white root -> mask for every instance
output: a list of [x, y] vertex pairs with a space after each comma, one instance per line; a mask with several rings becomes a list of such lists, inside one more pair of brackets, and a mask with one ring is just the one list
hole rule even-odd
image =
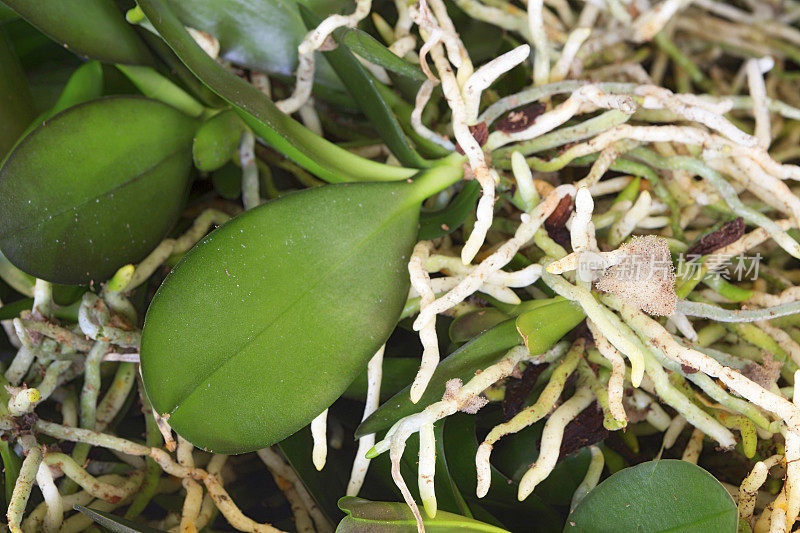
[[316, 469], [320, 471], [324, 468], [326, 462], [327, 452], [327, 418], [328, 410], [326, 409], [316, 417], [312, 421], [310, 425], [313, 440], [312, 461]]
[[534, 85], [539, 86], [547, 84], [550, 77], [550, 48], [544, 25], [543, 12], [544, 11], [543, 0], [528, 0], [527, 13], [528, 11], [528, 23], [531, 40], [535, 50], [534, 58], [533, 73]]
[[426, 513], [430, 518], [434, 518], [437, 511], [437, 504], [434, 483], [436, 451], [434, 428], [433, 423], [426, 423], [421, 426], [419, 430], [419, 449], [418, 485], [420, 496]]
[[343, 26], [354, 27], [369, 14], [371, 7], [371, 0], [357, 0], [355, 11], [349, 15], [331, 15], [321, 22], [315, 29], [308, 33], [298, 47], [298, 66], [296, 74], [296, 83], [293, 93], [289, 98], [276, 102], [276, 106], [284, 113], [291, 114], [297, 111], [307, 102], [312, 90], [315, 66], [314, 52], [321, 47], [325, 40], [338, 28]]
[[753, 101], [753, 112], [755, 120], [755, 135], [759, 147], [763, 149], [768, 149], [771, 143], [770, 120], [767, 98], [767, 92], [763, 76], [763, 74], [771, 69], [774, 64], [773, 60], [769, 57], [765, 57], [760, 59], [751, 59], [747, 61], [745, 67], [747, 75], [748, 84], [750, 95]]
[[565, 427], [572, 420], [582, 411], [594, 402], [595, 398], [588, 386], [581, 386], [574, 395], [555, 410], [548, 418], [543, 431], [540, 446], [540, 453], [533, 467], [526, 472], [521, 479], [519, 485], [518, 499], [522, 501], [532, 492], [538, 484], [549, 476], [556, 464], [558, 457]]
[[[429, 100], [433, 90], [438, 82], [431, 77], [425, 80], [420, 87], [415, 100], [415, 106], [411, 115], [411, 124], [416, 133], [422, 137], [441, 146], [447, 150], [454, 151], [455, 147], [451, 141], [446, 137], [431, 130], [422, 123], [422, 113]], [[427, 69], [427, 63], [422, 63]]]
[[[364, 481], [370, 463], [370, 459], [366, 457], [366, 453], [371, 449], [375, 442], [375, 433], [360, 437], [356, 454], [346, 492], [347, 496], [356, 496]], [[383, 358], [385, 344], [376, 353], [369, 362], [367, 366], [367, 375], [368, 385], [364, 411], [362, 421], [375, 411], [379, 405]]]
[[615, 246], [619, 245], [625, 238], [629, 236], [638, 223], [649, 215], [652, 202], [650, 194], [646, 191], [642, 191], [633, 205], [617, 222], [613, 224], [610, 230], [608, 241], [610, 245]]
[[512, 170], [517, 184], [517, 188], [524, 207], [524, 212], [529, 213], [533, 209], [540, 199], [538, 192], [534, 184], [531, 170], [522, 154], [518, 151], [514, 151], [511, 158], [512, 166]]
[[676, 415], [671, 421], [667, 429], [664, 433], [663, 443], [662, 445], [663, 449], [671, 449], [674, 445], [677, 439], [687, 425], [688, 423], [684, 417], [680, 415]]
[[695, 428], [685, 448], [681, 458], [684, 462], [685, 461], [695, 464], [696, 465], [702, 451], [704, 435], [702, 431], [696, 428]]
[[481, 93], [503, 74], [509, 71], [526, 59], [530, 53], [530, 47], [526, 45], [521, 45], [487, 63], [474, 72], [467, 80], [462, 89], [467, 125], [473, 125], [477, 122]]
[[[438, 339], [436, 333], [436, 315], [432, 315], [429, 320], [419, 330], [420, 340], [423, 346], [422, 358], [419, 370], [411, 387], [410, 396], [413, 403], [418, 402], [425, 390], [439, 362], [439, 352]], [[427, 271], [423, 267], [423, 263], [429, 256], [432, 244], [426, 240], [417, 244], [414, 249], [408, 265], [411, 285], [421, 297], [420, 313], [424, 312], [426, 308], [434, 302], [435, 295], [430, 283], [430, 278]]]
[[569, 73], [576, 56], [582, 45], [591, 34], [591, 29], [587, 27], [579, 27], [570, 33], [561, 51], [559, 58], [550, 73], [550, 77], [549, 81], [552, 83], [561, 81], [565, 79]]
[[608, 393], [609, 409], [614, 419], [623, 424], [627, 424], [627, 415], [623, 406], [624, 386], [624, 382], [626, 366], [623, 357], [611, 344], [608, 340], [599, 330], [592, 320], [587, 320], [587, 324], [592, 334], [596, 346], [603, 357], [609, 360], [612, 366], [612, 370], [608, 383]]
[[595, 234], [595, 229], [591, 219], [594, 207], [592, 196], [588, 188], [583, 187], [578, 189], [575, 198], [575, 214], [570, 227], [570, 236], [572, 248], [576, 252], [580, 252], [588, 250], [597, 250], [597, 244]]
[[574, 510], [577, 506], [597, 485], [600, 479], [605, 462], [603, 454], [599, 447], [592, 444], [589, 448], [591, 455], [590, 463], [583, 480], [574, 492], [571, 502], [570, 509]]
[[479, 265], [453, 289], [436, 300], [422, 311], [414, 323], [414, 329], [418, 331], [435, 315], [443, 312], [461, 302], [480, 288], [486, 278], [499, 270], [512, 259], [516, 252], [530, 240], [544, 221], [552, 212], [564, 194], [574, 194], [574, 187], [570, 185], [558, 187], [554, 190], [537, 205], [531, 213], [522, 215], [522, 223], [518, 228], [514, 237], [502, 245], [497, 251], [487, 258]]

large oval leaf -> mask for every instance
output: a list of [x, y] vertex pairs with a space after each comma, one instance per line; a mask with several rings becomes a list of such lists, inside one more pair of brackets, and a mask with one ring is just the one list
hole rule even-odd
[[603, 482], [587, 495], [569, 516], [564, 532], [607, 532], [618, 531], [623, 523], [626, 530], [652, 533], [661, 532], [693, 532], [734, 533], [737, 529], [737, 509], [731, 497], [723, 486], [708, 472], [689, 462], [677, 460], [663, 460], [646, 462], [620, 471]]
[[152, 56], [134, 30], [126, 21], [113, 0], [4, 0], [4, 2], [21, 16], [51, 38], [77, 54], [109, 62], [128, 64], [151, 64]]
[[107, 279], [122, 265], [142, 259], [167, 233], [178, 215], [186, 191], [191, 160], [191, 141], [198, 122], [160, 102], [136, 97], [116, 97], [91, 101], [68, 109], [39, 126], [15, 147], [0, 170], [0, 211], [5, 216], [0, 232], [0, 250], [16, 266], [30, 275], [58, 283], [80, 284]]
[[[349, 515], [344, 518], [337, 528], [338, 533], [357, 533], [367, 531], [378, 533], [411, 533], [417, 531], [417, 525], [413, 514], [407, 504], [392, 502], [372, 502], [361, 498], [346, 496], [339, 501], [339, 507]], [[505, 533], [506, 530], [469, 518], [444, 511], [438, 511], [435, 518], [424, 517], [425, 530], [430, 532], [443, 533], [470, 531], [496, 533]]]
[[3, 124], [0, 128], [0, 160], [2, 159], [35, 116], [35, 111], [29, 85], [19, 61], [14, 52], [10, 42], [7, 38], [4, 31], [0, 28], [0, 120]]
[[409, 284], [406, 263], [416, 235], [420, 195], [416, 184], [401, 183], [332, 185], [289, 194], [245, 213], [215, 231], [190, 251], [163, 283], [147, 311], [141, 346], [142, 372], [147, 393], [158, 412], [169, 416], [170, 425], [195, 445], [223, 453], [242, 453], [274, 444], [303, 427], [339, 397], [393, 330], [405, 302]]
[[458, 378], [465, 382], [480, 371], [499, 361], [509, 349], [522, 343], [525, 335], [530, 352], [536, 354], [545, 352], [567, 333], [583, 320], [585, 314], [575, 303], [561, 299], [554, 299], [543, 305], [539, 306], [523, 314], [520, 318], [525, 317], [524, 323], [541, 325], [535, 335], [524, 329], [522, 337], [514, 319], [507, 320], [486, 331], [454, 352], [439, 364], [419, 402], [415, 404], [411, 402], [409, 393], [410, 385], [399, 392], [382, 405], [357, 427], [356, 436], [377, 432], [388, 428], [399, 419], [421, 411], [430, 404], [442, 398], [448, 380]]

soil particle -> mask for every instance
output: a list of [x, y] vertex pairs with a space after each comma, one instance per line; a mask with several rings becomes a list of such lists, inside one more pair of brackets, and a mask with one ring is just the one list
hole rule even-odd
[[608, 437], [610, 432], [603, 425], [604, 416], [602, 410], [597, 402], [596, 402], [585, 409], [566, 426], [564, 433], [560, 451], [559, 460], [579, 449], [596, 443], [602, 441]]
[[509, 378], [506, 384], [505, 395], [502, 404], [503, 417], [506, 422], [511, 419], [523, 409], [525, 401], [530, 394], [534, 386], [539, 375], [543, 372], [547, 365], [543, 365], [529, 364], [521, 374], [519, 378]]

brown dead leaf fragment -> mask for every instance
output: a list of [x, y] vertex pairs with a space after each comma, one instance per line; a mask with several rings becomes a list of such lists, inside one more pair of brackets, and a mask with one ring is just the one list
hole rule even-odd
[[745, 225], [742, 217], [739, 217], [729, 222], [728, 222], [718, 229], [704, 236], [687, 250], [686, 256], [692, 258], [710, 254], [721, 248], [739, 240], [745, 234]]
[[561, 246], [567, 249], [571, 249], [571, 242], [569, 230], [566, 227], [566, 223], [574, 210], [574, 201], [570, 195], [565, 195], [561, 200], [549, 217], [545, 220], [544, 225], [549, 237]]
[[510, 111], [504, 116], [495, 122], [494, 127], [495, 130], [507, 133], [515, 133], [524, 130], [534, 123], [538, 116], [545, 112], [546, 106], [543, 102], [533, 102], [517, 109]]
[[[469, 126], [469, 130], [476, 142], [482, 147], [484, 146], [488, 139], [489, 133], [487, 124], [484, 121], [473, 126]], [[456, 149], [459, 153], [463, 155], [464, 151], [460, 145], [456, 145]]]
[[609, 432], [603, 425], [604, 416], [602, 410], [597, 402], [595, 402], [580, 413], [576, 418], [569, 422], [565, 428], [559, 455], [559, 460], [579, 449], [600, 442], [608, 437]]
[[662, 316], [671, 316], [675, 311], [677, 300], [675, 289], [675, 275], [668, 246], [666, 240], [652, 235], [636, 237], [619, 248], [626, 253], [620, 263], [608, 268], [595, 285], [598, 289], [618, 296], [623, 302], [636, 307], [651, 315]]

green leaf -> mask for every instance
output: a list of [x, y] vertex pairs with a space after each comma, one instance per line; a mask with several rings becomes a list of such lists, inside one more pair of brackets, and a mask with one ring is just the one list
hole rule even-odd
[[417, 81], [424, 81], [426, 77], [418, 66], [412, 64], [392, 52], [369, 34], [356, 28], [344, 28], [341, 37], [341, 42], [353, 52], [365, 59], [386, 69]]
[[[382, 405], [356, 429], [356, 436], [377, 432], [388, 428], [399, 419], [421, 411], [430, 404], [440, 400], [445, 391], [445, 385], [448, 380], [458, 378], [466, 383], [477, 371], [482, 370], [499, 361], [509, 349], [523, 342], [514, 320], [507, 320], [487, 331], [454, 352], [440, 363], [433, 375], [425, 392], [417, 404], [412, 403], [409, 396], [410, 384]], [[528, 339], [530, 352], [535, 354], [542, 353], [554, 345], [559, 339], [584, 319], [584, 313], [572, 302], [554, 299], [549, 305], [542, 305], [522, 315], [531, 324], [538, 323], [543, 325], [536, 335], [530, 335]]]
[[[381, 386], [380, 391], [380, 398], [384, 401], [407, 386], [414, 378], [419, 367], [419, 358], [405, 357], [392, 357], [383, 359]], [[367, 386], [367, 374], [365, 368], [348, 387], [343, 396], [351, 399], [364, 400], [366, 396]]]
[[132, 27], [126, 22], [124, 17], [112, 0], [4, 0], [5, 3], [31, 24], [60, 44], [77, 54], [107, 62], [129, 64], [151, 64], [153, 60], [151, 55]]
[[202, 125], [195, 136], [192, 148], [194, 163], [199, 170], [207, 172], [216, 170], [220, 168], [233, 158], [237, 150], [241, 135], [244, 129], [244, 125], [236, 113], [230, 110], [226, 110], [212, 117]]
[[449, 335], [452, 342], [457, 343], [462, 343], [470, 340], [510, 318], [507, 314], [497, 309], [489, 307], [480, 309], [460, 315], [452, 321], [449, 330]]
[[103, 76], [102, 65], [96, 61], [89, 61], [81, 66], [72, 74], [53, 108], [48, 113], [47, 118], [68, 108], [90, 100], [98, 98], [102, 95], [103, 87]]
[[0, 320], [10, 320], [19, 317], [20, 313], [27, 310], [31, 310], [33, 303], [33, 298], [25, 298], [9, 303], [4, 303], [0, 308]]
[[155, 69], [145, 66], [123, 65], [117, 65], [118, 69], [146, 96], [160, 101], [171, 106], [188, 115], [196, 118], [201, 116], [206, 110], [203, 106], [185, 91], [167, 78], [158, 73]]
[[[314, 465], [312, 459], [313, 441], [309, 427], [305, 427], [278, 443], [279, 448], [314, 500], [330, 522], [334, 524], [342, 519], [342, 513], [336, 504], [339, 497], [345, 494], [352, 464], [352, 457], [341, 450], [329, 448], [326, 465], [322, 471], [318, 471]], [[332, 416], [329, 411], [329, 421]]]
[[[376, 82], [343, 43], [341, 31], [337, 30], [333, 32], [334, 39], [339, 45], [333, 50], [324, 52], [323, 55], [333, 68], [351, 95], [356, 101], [372, 127], [374, 127], [389, 149], [403, 165], [415, 168], [422, 168], [430, 165], [418, 155], [409, 142], [391, 111], [376, 87]], [[300, 12], [310, 31], [323, 21], [300, 4]]]
[[[12, 451], [7, 441], [0, 441], [0, 457], [2, 460], [4, 476], [5, 498], [5, 502], [10, 502], [15, 484], [21, 467], [22, 461], [17, 454]], [[6, 309], [4, 305], [1, 309]], [[4, 397], [3, 400], [7, 401]]]
[[708, 472], [689, 462], [677, 460], [660, 460], [647, 462], [622, 470], [604, 481], [588, 494], [569, 516], [564, 531], [583, 532], [617, 531], [622, 523], [631, 531], [664, 532], [695, 532], [734, 533], [737, 529], [737, 509], [731, 497], [723, 486]]
[[[220, 56], [226, 60], [262, 72], [292, 76], [297, 67], [297, 48], [308, 32], [296, 8], [304, 6], [320, 16], [351, 9], [352, 3], [348, 0], [169, 0], [169, 6], [184, 25], [207, 32], [214, 36], [220, 42]], [[324, 63], [316, 73], [316, 79], [327, 85], [339, 85], [336, 76]]]
[[449, 205], [437, 211], [431, 212], [422, 212], [420, 216], [420, 229], [419, 236], [420, 240], [429, 240], [441, 237], [454, 231], [462, 225], [474, 207], [481, 194], [480, 186], [477, 181], [473, 180], [466, 183]]
[[113, 533], [164, 533], [163, 531], [141, 524], [132, 521], [109, 513], [89, 508], [75, 504], [74, 509], [82, 513], [93, 520], [96, 523], [107, 529]]
[[28, 126], [35, 117], [35, 111], [29, 85], [19, 61], [13, 50], [10, 42], [7, 38], [4, 31], [0, 28], [0, 124], [0, 160], [5, 157], [6, 153], [11, 149]]
[[[382, 533], [416, 532], [417, 528], [416, 522], [410, 508], [405, 503], [387, 502], [372, 502], [361, 498], [348, 496], [339, 500], [339, 507], [349, 515], [337, 526], [337, 533], [360, 533], [366, 531]], [[466, 517], [443, 511], [438, 511], [435, 518], [430, 518], [423, 514], [423, 521], [427, 532], [446, 533], [464, 531], [478, 531], [496, 533], [502, 533], [506, 530]]]
[[211, 178], [214, 188], [221, 197], [230, 200], [235, 200], [241, 196], [242, 182], [242, 169], [232, 162], [229, 162], [213, 172]]
[[111, 97], [92, 101], [69, 108], [36, 128], [15, 147], [0, 170], [0, 210], [7, 218], [0, 232], [0, 248], [9, 261], [28, 274], [53, 282], [68, 284], [85, 284], [92, 280], [104, 281], [125, 264], [139, 261], [157, 245], [170, 229], [179, 214], [187, 186], [191, 160], [191, 139], [197, 125], [196, 121], [162, 103], [138, 97]]
[[339, 147], [308, 130], [290, 117], [279, 111], [272, 101], [252, 85], [227, 70], [207, 55], [188, 34], [180, 20], [172, 13], [163, 0], [139, 0], [139, 5], [149, 20], [185, 65], [214, 92], [234, 106], [245, 122], [263, 139], [277, 150], [319, 177], [330, 182], [402, 180], [413, 175], [413, 170], [376, 163], [357, 156]]
[[314, 188], [289, 194], [244, 213], [216, 230], [186, 254], [157, 292], [147, 312], [141, 344], [142, 375], [148, 395], [158, 413], [169, 414], [170, 426], [197, 446], [222, 453], [240, 453], [259, 449], [281, 440], [306, 425], [340, 396], [391, 333], [404, 305], [408, 289], [407, 261], [416, 236], [418, 209], [423, 198], [460, 178], [460, 166], [444, 166], [425, 171], [414, 183], [344, 184]]

